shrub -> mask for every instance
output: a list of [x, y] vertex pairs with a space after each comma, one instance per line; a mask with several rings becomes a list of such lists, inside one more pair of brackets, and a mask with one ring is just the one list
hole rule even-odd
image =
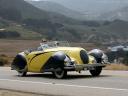
[[0, 14], [2, 18], [9, 20], [20, 21], [22, 19], [22, 15], [20, 11], [15, 8], [0, 8]]
[[0, 34], [0, 38], [15, 38], [13, 37], [17, 38], [15, 37], [20, 37], [20, 33], [19, 33], [16, 31], [1, 31]]
[[0, 55], [0, 66], [3, 66], [8, 63], [8, 58], [4, 55]]

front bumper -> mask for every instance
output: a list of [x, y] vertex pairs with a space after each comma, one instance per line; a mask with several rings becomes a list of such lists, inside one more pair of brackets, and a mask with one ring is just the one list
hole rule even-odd
[[71, 71], [75, 71], [88, 70], [94, 70], [95, 67], [104, 67], [108, 64], [95, 63], [97, 64], [80, 64], [68, 65], [63, 68], [66, 70]]

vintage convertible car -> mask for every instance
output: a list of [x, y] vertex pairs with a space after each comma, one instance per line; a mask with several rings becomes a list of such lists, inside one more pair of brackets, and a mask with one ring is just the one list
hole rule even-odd
[[11, 69], [14, 70], [16, 70], [18, 72], [19, 76], [25, 76], [27, 72], [41, 72], [39, 73], [48, 72], [52, 72], [55, 77], [58, 78], [63, 78], [67, 76], [67, 71], [75, 71], [80, 72], [83, 70], [89, 70], [92, 76], [99, 76], [101, 72], [103, 67], [104, 67], [108, 64], [107, 60], [107, 56], [101, 50], [97, 49], [91, 50], [88, 54], [84, 48], [76, 47], [69, 47], [69, 46], [68, 42], [64, 42], [52, 41], [53, 42], [41, 43], [39, 47], [33, 50], [31, 49], [25, 51], [18, 54], [17, 55], [14, 59], [11, 65]]

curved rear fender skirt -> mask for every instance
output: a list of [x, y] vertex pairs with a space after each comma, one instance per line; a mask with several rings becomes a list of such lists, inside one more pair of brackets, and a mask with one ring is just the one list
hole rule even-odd
[[81, 50], [80, 53], [81, 60], [82, 60], [84, 64], [88, 64], [89, 62], [89, 58], [87, 53], [85, 52], [87, 51]]
[[97, 62], [97, 63], [101, 63], [102, 61], [102, 57], [104, 53], [100, 50], [99, 49], [95, 49], [91, 51], [90, 50], [89, 55], [90, 55], [94, 57], [95, 57], [95, 58]]
[[23, 53], [18, 53], [20, 54], [17, 54], [13, 61], [11, 65], [11, 68], [18, 71], [22, 70], [26, 67], [27, 63], [25, 56]]
[[44, 65], [43, 67], [42, 65], [41, 72], [48, 71], [50, 70], [51, 71], [59, 66], [60, 67], [64, 67], [64, 61], [66, 57], [66, 54], [63, 52], [59, 51], [59, 52], [54, 53], [48, 60]]

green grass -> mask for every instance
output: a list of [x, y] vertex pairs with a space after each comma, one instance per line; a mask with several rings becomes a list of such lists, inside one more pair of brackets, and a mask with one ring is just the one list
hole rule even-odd
[[37, 32], [32, 31], [23, 27], [21, 26], [23, 25], [14, 24], [16, 25], [12, 25], [8, 27], [6, 27], [6, 30], [11, 31], [16, 31], [21, 34], [21, 38], [26, 39], [39, 39], [43, 36]]

